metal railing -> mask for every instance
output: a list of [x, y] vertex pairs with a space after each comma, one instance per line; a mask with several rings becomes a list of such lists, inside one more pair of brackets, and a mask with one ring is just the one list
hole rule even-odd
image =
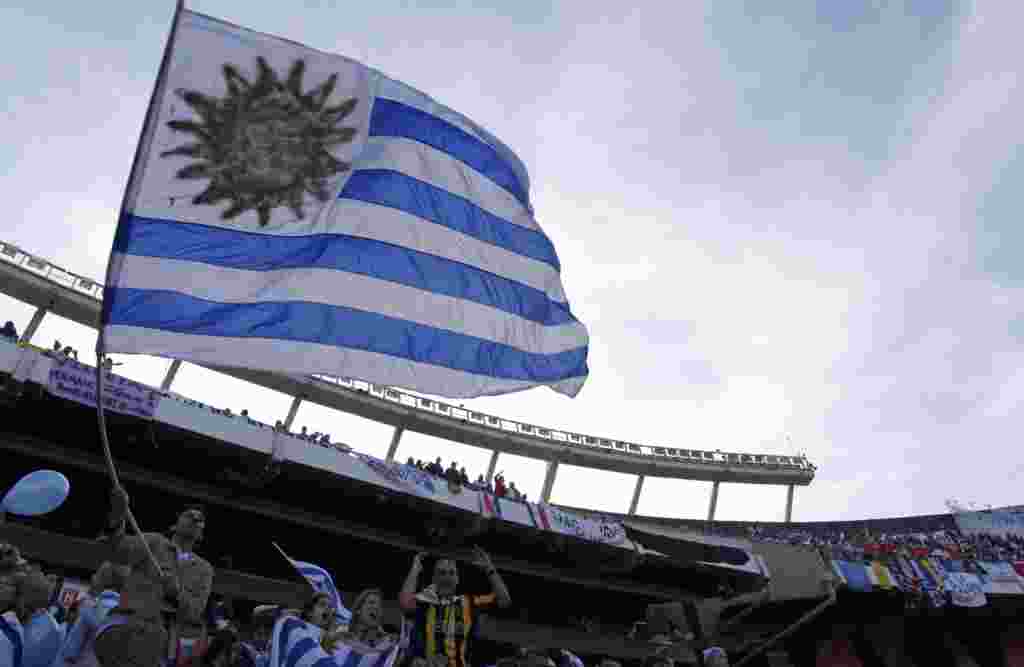
[[[387, 387], [358, 380], [315, 374], [314, 379], [341, 388], [355, 391], [406, 407], [519, 436], [526, 436], [586, 449], [601, 450], [628, 456], [653, 457], [687, 463], [793, 470], [814, 471], [814, 466], [804, 457], [725, 452], [640, 444], [526, 423], [483, 413]], [[48, 261], [25, 252], [13, 244], [0, 241], [0, 260], [23, 268], [39, 276], [97, 301], [102, 301], [103, 287], [102, 283], [66, 270]]]

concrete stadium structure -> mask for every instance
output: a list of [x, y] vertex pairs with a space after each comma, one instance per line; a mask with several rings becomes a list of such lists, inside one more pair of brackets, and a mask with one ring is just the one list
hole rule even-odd
[[[387, 460], [393, 460], [403, 433], [408, 430], [491, 450], [487, 479], [493, 477], [499, 454], [503, 452], [544, 460], [547, 465], [540, 500], [549, 501], [560, 463], [638, 475], [627, 514], [635, 515], [645, 480], [647, 476], [712, 481], [707, 517], [710, 522], [715, 517], [719, 488], [723, 482], [787, 486], [785, 521], [791, 522], [794, 487], [808, 485], [814, 480], [815, 466], [803, 457], [728, 452], [639, 444], [520, 422], [478, 412], [391, 388], [343, 378], [307, 377], [211, 366], [212, 370], [285, 393], [293, 398], [288, 414], [283, 416], [286, 427], [290, 427], [302, 402], [308, 401], [393, 426]], [[95, 329], [98, 325], [103, 286], [100, 282], [75, 274], [6, 242], [0, 242], [0, 291], [37, 309], [22, 333], [21, 342], [29, 342], [48, 312]], [[182, 361], [173, 360], [160, 387], [169, 391]]]

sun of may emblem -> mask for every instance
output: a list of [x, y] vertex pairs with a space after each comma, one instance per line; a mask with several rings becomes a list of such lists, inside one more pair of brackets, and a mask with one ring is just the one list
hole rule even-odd
[[250, 210], [257, 212], [260, 226], [267, 226], [274, 208], [287, 206], [300, 219], [304, 219], [304, 196], [308, 194], [325, 203], [330, 196], [327, 186], [332, 177], [349, 169], [350, 165], [335, 158], [329, 152], [333, 147], [352, 141], [357, 129], [338, 125], [357, 107], [358, 99], [352, 98], [334, 106], [326, 106], [337, 84], [337, 73], [307, 92], [303, 91], [304, 61], [296, 60], [283, 82], [263, 58], [257, 58], [258, 76], [250, 82], [231, 64], [222, 66], [227, 94], [220, 99], [196, 91], [179, 89], [177, 93], [199, 118], [194, 121], [172, 120], [166, 124], [173, 130], [191, 135], [189, 142], [162, 153], [161, 157], [184, 156], [196, 159], [176, 173], [179, 179], [208, 179], [208, 187], [191, 199], [194, 205], [229, 205], [221, 214], [222, 219], [231, 220]]

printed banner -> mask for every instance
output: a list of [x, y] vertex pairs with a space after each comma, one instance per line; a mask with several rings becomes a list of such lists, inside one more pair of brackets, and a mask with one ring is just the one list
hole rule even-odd
[[[124, 414], [148, 419], [152, 418], [159, 402], [160, 394], [153, 389], [109, 372], [104, 372], [104, 408]], [[52, 367], [49, 374], [48, 390], [52, 395], [94, 407], [96, 406], [96, 380], [95, 369], [72, 360], [67, 360]]]
[[[397, 491], [414, 494], [420, 497], [475, 513], [479, 511], [478, 492], [457, 483], [451, 483], [446, 480], [412, 466], [396, 463], [390, 463], [365, 454], [353, 453], [352, 457], [345, 458], [347, 470], [342, 473], [376, 483], [383, 482]], [[336, 458], [333, 470], [338, 470], [338, 462]]]
[[433, 498], [439, 493], [442, 485], [448, 486], [446, 482], [431, 474], [405, 464], [389, 463], [368, 455], [356, 453], [357, 458], [379, 476], [394, 485], [427, 498]]
[[615, 545], [620, 544], [626, 541], [626, 535], [624, 527], [620, 523], [595, 520], [574, 515], [552, 506], [546, 506], [551, 526], [553, 531], [591, 541]]

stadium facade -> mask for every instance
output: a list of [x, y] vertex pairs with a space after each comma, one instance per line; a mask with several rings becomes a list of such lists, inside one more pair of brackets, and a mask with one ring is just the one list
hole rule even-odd
[[[724, 452], [638, 444], [512, 421], [395, 390], [343, 379], [286, 377], [214, 368], [294, 396], [285, 424], [290, 427], [301, 401], [311, 401], [394, 426], [388, 454], [382, 461], [339, 447], [323, 447], [172, 393], [176, 363], [160, 387], [145, 387], [121, 378], [108, 419], [121, 473], [144, 526], [162, 526], [182, 504], [198, 501], [207, 505], [210, 529], [201, 550], [217, 567], [215, 591], [241, 610], [263, 603], [298, 605], [307, 591], [269, 545], [284, 544], [290, 554], [329, 568], [347, 595], [367, 586], [380, 586], [392, 598], [415, 551], [466, 558], [472, 545], [485, 545], [507, 577], [518, 611], [486, 618], [481, 630], [494, 657], [510, 645], [568, 649], [588, 658], [641, 659], [653, 650], [643, 636], [628, 637], [637, 620], [650, 618], [650, 609], [684, 600], [705, 600], [723, 587], [742, 594], [769, 584], [772, 601], [747, 613], [722, 643], [737, 658], [801, 620], [806, 621], [748, 664], [841, 664], [849, 652], [866, 665], [1020, 665], [1024, 584], [989, 590], [985, 606], [908, 605], [906, 590], [876, 582], [866, 590], [855, 583], [856, 558], [810, 546], [756, 539], [764, 530], [816, 534], [940, 533], [958, 527], [953, 515], [856, 522], [805, 524], [791, 522], [793, 488], [811, 483], [815, 467], [802, 458]], [[32, 345], [32, 336], [48, 312], [95, 327], [102, 286], [7, 244], [0, 245], [2, 291], [38, 309], [18, 341], [0, 342], [0, 376], [3, 380], [0, 484], [8, 485], [26, 470], [54, 466], [73, 479], [73, 494], [66, 506], [44, 519], [8, 521], [0, 526], [2, 538], [19, 545], [28, 557], [74, 577], [86, 577], [104, 558], [93, 539], [103, 519], [109, 488], [89, 396], [91, 369]], [[408, 429], [493, 450], [490, 477], [499, 451], [534, 457], [548, 462], [541, 503], [516, 503], [416, 475], [392, 461], [401, 436]], [[628, 513], [613, 516], [547, 504], [561, 463], [639, 475]], [[707, 521], [659, 519], [635, 515], [646, 476], [713, 481]], [[788, 486], [785, 524], [713, 523], [719, 484], [732, 482]], [[670, 649], [681, 663], [696, 662], [685, 642]], [[468, 589], [486, 586], [471, 573], [465, 574]], [[859, 539], [859, 557], [867, 564], [866, 539]]]

